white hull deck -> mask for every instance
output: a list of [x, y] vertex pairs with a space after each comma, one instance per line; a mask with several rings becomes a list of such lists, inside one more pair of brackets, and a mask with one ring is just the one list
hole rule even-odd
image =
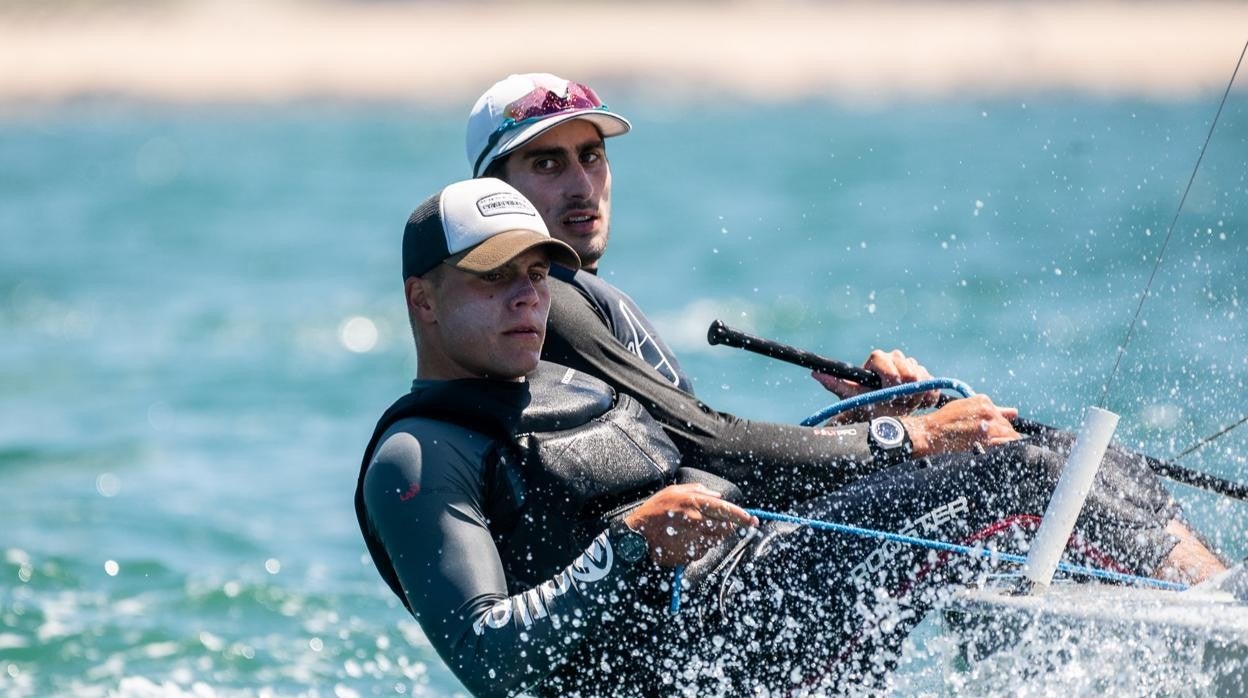
[[1201, 589], [1179, 592], [1096, 585], [1056, 584], [1045, 594], [1037, 596], [1012, 594], [1008, 584], [993, 584], [985, 588], [959, 591], [943, 609], [942, 626], [947, 639], [947, 685], [960, 695], [1000, 695], [1006, 685], [1011, 695], [1150, 695], [1248, 696], [1248, 604], [1229, 590]]

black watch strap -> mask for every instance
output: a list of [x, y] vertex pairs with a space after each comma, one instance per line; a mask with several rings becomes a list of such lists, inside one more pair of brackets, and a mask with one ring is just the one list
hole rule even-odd
[[637, 564], [649, 556], [649, 546], [645, 537], [630, 528], [621, 518], [611, 523], [608, 529], [608, 537], [615, 555], [621, 561], [630, 566]]

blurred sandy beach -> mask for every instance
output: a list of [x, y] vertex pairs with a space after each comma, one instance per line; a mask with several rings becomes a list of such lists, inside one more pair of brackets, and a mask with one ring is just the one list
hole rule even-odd
[[992, 94], [1045, 90], [1178, 98], [1222, 88], [1248, 33], [1248, 2], [939, 2], [821, 3], [792, 1], [595, 3], [264, 1], [217, 0], [78, 2], [0, 1], [0, 104], [55, 102], [82, 97], [117, 96], [176, 102], [267, 102], [306, 98], [368, 99], [463, 103], [489, 82], [509, 72], [546, 70], [597, 83], [605, 82], [680, 95], [723, 94], [753, 99], [824, 97], [870, 101], [967, 93]]

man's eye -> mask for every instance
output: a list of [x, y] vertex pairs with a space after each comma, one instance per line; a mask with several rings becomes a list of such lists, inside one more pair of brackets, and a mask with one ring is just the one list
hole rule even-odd
[[531, 280], [535, 282], [540, 282], [544, 281], [547, 277], [547, 273], [544, 271], [531, 271], [530, 276]]
[[543, 172], [547, 172], [556, 170], [558, 166], [558, 162], [552, 158], [545, 158], [534, 161], [534, 169]]
[[595, 151], [588, 151], [581, 154], [581, 161], [584, 163], [597, 163], [601, 158], [601, 154]]
[[480, 278], [488, 282], [494, 282], [501, 281], [504, 277], [504, 273], [497, 271], [490, 271], [482, 274]]

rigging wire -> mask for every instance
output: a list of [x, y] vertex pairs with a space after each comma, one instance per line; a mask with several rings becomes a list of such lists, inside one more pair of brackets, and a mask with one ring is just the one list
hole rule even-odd
[[[1123, 340], [1119, 347], [1112, 371], [1103, 388], [1100, 406], [1106, 410], [1110, 390], [1119, 370], [1124, 355], [1165, 254], [1183, 208], [1246, 54], [1248, 54], [1248, 41], [1246, 41], [1224, 92], [1193, 169], [1166, 234]], [[783, 521], [822, 530], [875, 538], [977, 557], [1024, 563], [1025, 558], [987, 549], [967, 547], [941, 541], [934, 541], [892, 533], [755, 509], [746, 509], [749, 513], [763, 520]], [[1059, 563], [1059, 569], [1072, 573], [1113, 581], [1180, 590], [1187, 587], [1179, 584], [1063, 563]], [[669, 610], [673, 615], [680, 613], [684, 566], [674, 569]], [[1173, 458], [1177, 460], [1199, 449], [1248, 421], [1248, 414], [1238, 421], [1199, 441]], [[715, 334], [717, 321], [711, 325], [711, 336]], [[721, 343], [711, 338], [710, 344]]]
[[1176, 461], [1196, 451], [1215, 440], [1235, 429], [1248, 421], [1248, 416], [1247, 414], [1234, 423], [1221, 429], [1215, 433], [1205, 437], [1172, 458], [1171, 460]]
[[1186, 199], [1190, 191], [1212, 136], [1248, 49], [1248, 41], [1246, 41], [1213, 119], [1197, 160], [1160, 249], [1145, 287], [1142, 293], [1123, 341], [1118, 348], [1117, 356], [1109, 378], [1105, 383], [1099, 407], [1106, 409], [1111, 386], [1115, 379], [1127, 346], [1131, 339], [1145, 301], [1162, 262], [1167, 247], [1170, 241]]

